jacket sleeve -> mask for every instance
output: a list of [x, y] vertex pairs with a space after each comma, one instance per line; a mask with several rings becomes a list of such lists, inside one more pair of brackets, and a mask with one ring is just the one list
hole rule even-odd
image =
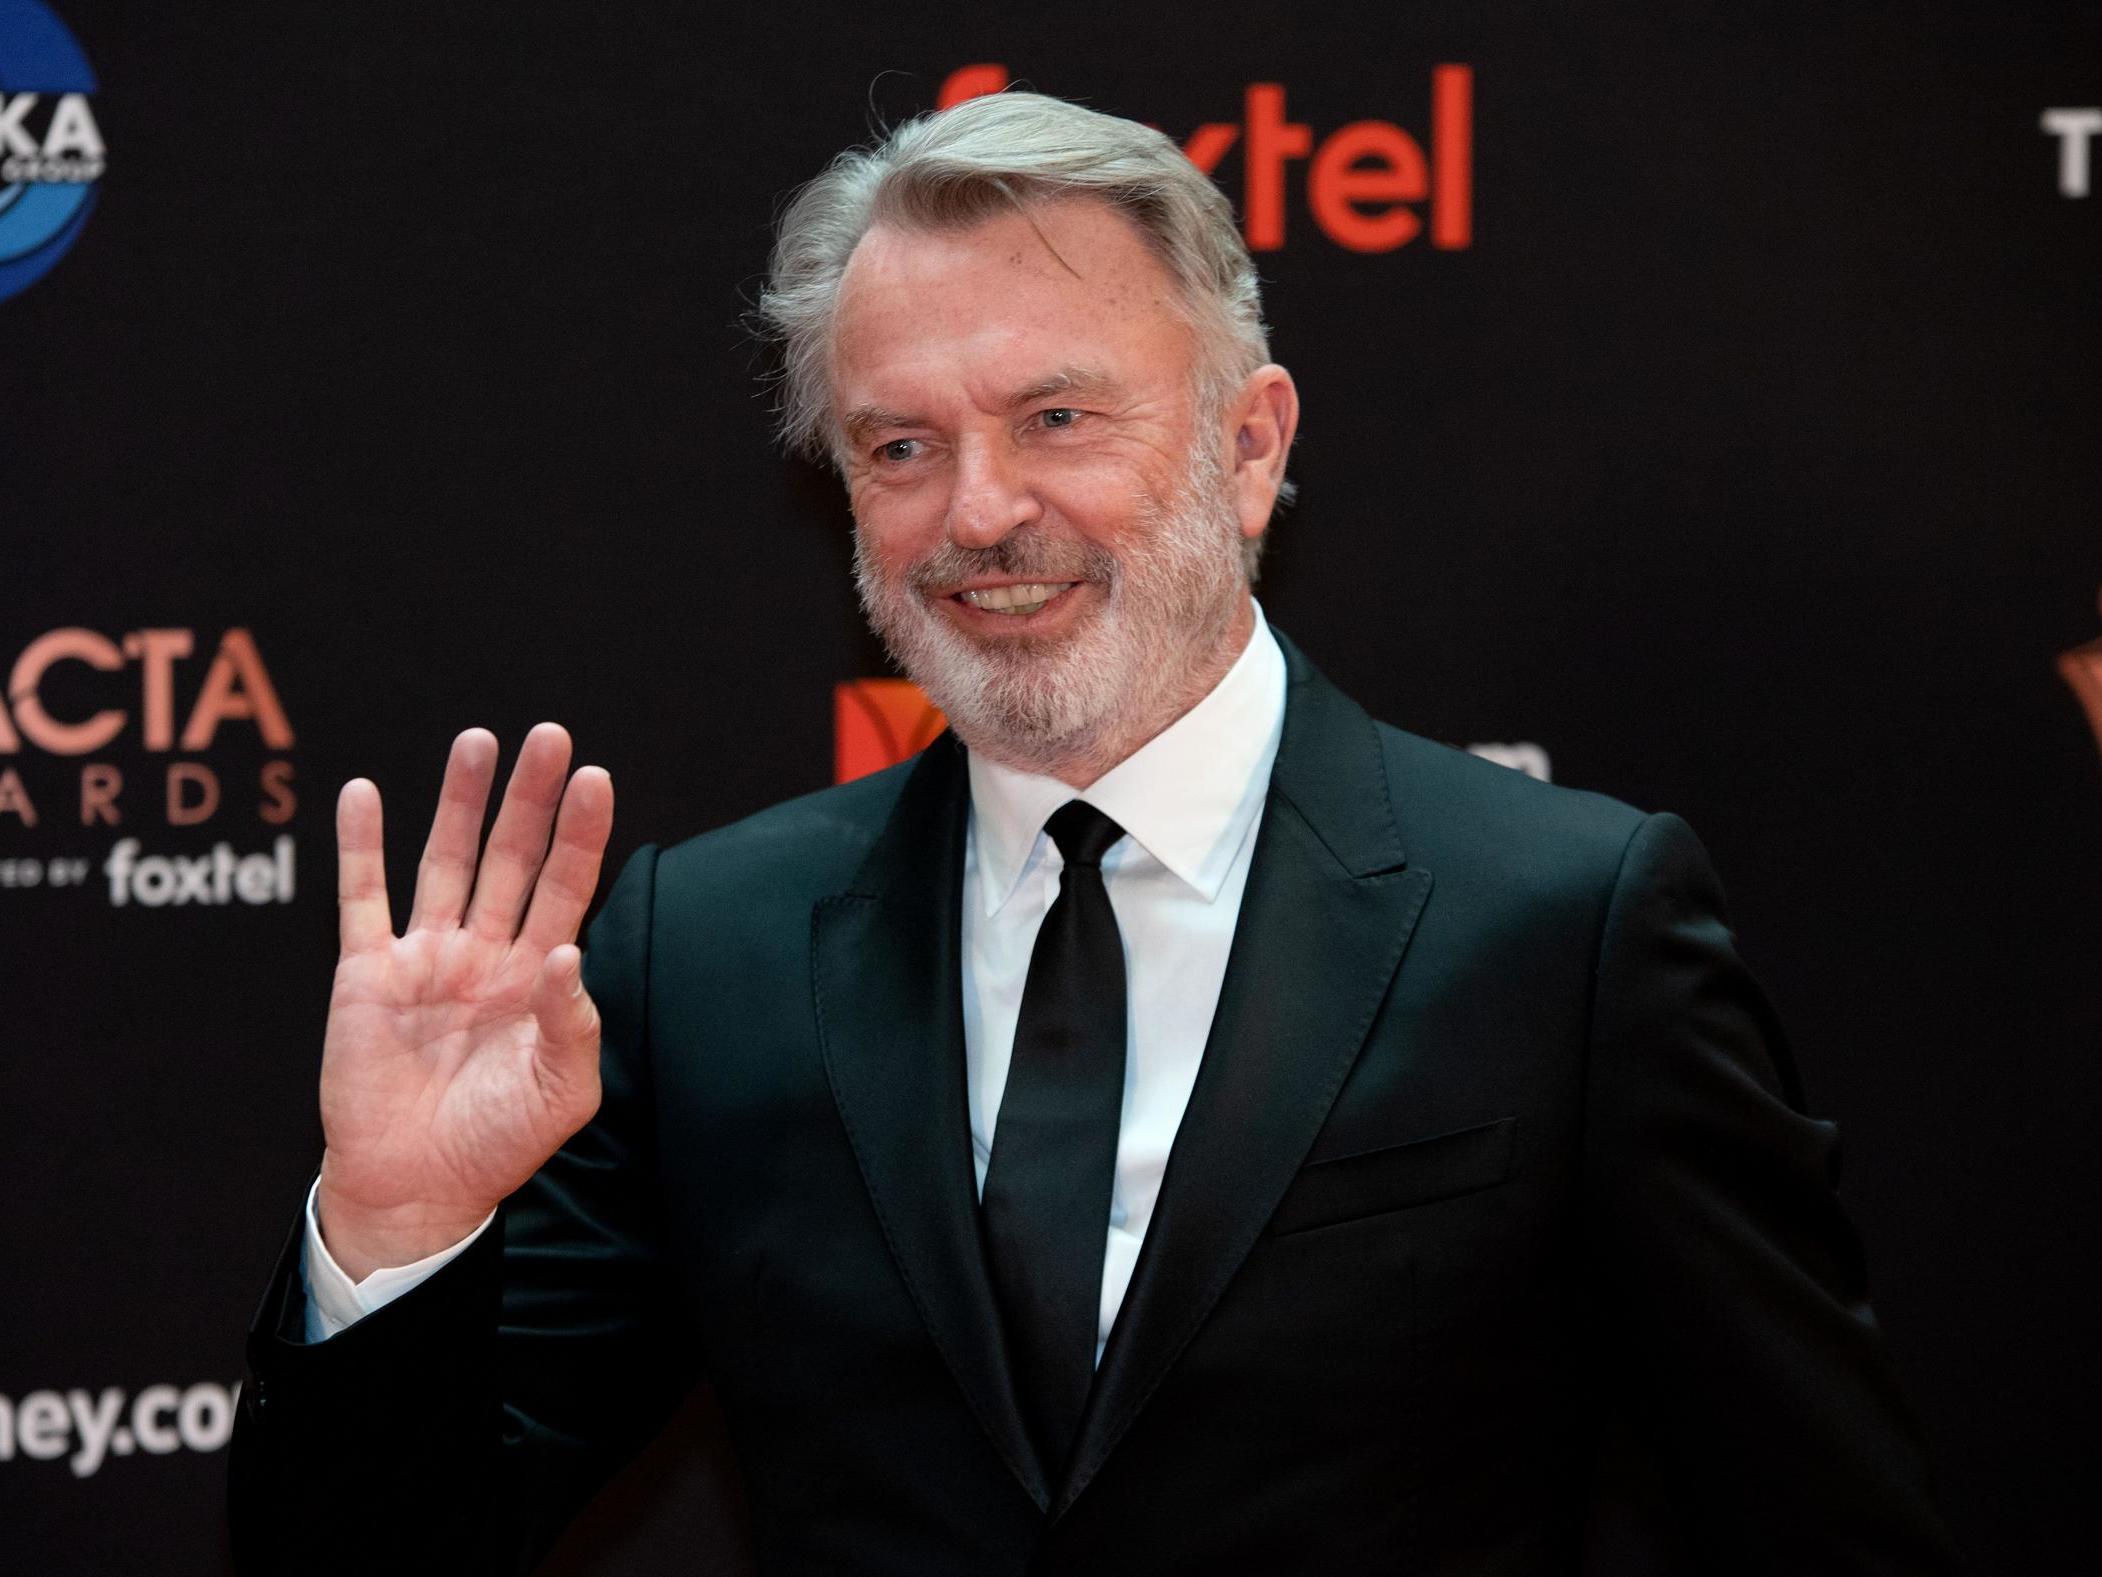
[[1603, 1389], [1631, 1400], [1631, 1425], [1658, 1461], [1669, 1510], [1704, 1572], [1949, 1573], [1958, 1564], [1932, 1499], [1925, 1456], [1868, 1303], [1861, 1246], [1835, 1195], [1840, 1160], [1836, 1127], [1807, 1115], [1798, 1076], [1771, 1007], [1735, 952], [1719, 885], [1702, 846], [1682, 820], [1664, 814], [1645, 819], [1625, 847], [1601, 940], [1588, 1051], [1584, 1159], [1585, 1222], [1603, 1331], [1617, 1334], [1608, 1361], [1622, 1369]]
[[504, 1206], [498, 1224], [428, 1281], [323, 1343], [304, 1343], [298, 1231], [289, 1240], [248, 1341], [250, 1376], [242, 1391], [229, 1468], [234, 1558], [243, 1573], [428, 1570], [468, 1573], [527, 1571], [600, 1484], [659, 1428], [697, 1377], [694, 1356], [675, 1336], [674, 1298], [656, 1248], [655, 1163], [647, 1065], [650, 923], [657, 851], [646, 847], [628, 863], [589, 933], [584, 973], [603, 1020], [600, 1112]]

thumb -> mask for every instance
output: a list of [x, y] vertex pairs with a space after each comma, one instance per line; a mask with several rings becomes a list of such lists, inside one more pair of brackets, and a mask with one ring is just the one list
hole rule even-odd
[[600, 1027], [598, 1011], [583, 987], [580, 950], [571, 943], [552, 948], [542, 965], [532, 994], [532, 1006], [549, 1072], [567, 1080], [595, 1077]]

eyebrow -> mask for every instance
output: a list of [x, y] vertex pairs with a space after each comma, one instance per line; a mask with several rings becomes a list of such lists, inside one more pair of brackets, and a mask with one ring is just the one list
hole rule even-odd
[[923, 418], [897, 412], [886, 408], [865, 404], [848, 411], [842, 420], [842, 429], [849, 442], [859, 442], [872, 432], [889, 428], [907, 428], [925, 425]]
[[[1058, 395], [1099, 396], [1115, 389], [1114, 379], [1096, 369], [1069, 365], [1011, 392], [1002, 403], [1010, 411]], [[857, 443], [876, 431], [929, 425], [924, 417], [866, 403], [849, 410], [842, 419], [842, 429], [849, 442]]]
[[1006, 401], [1007, 408], [1012, 409], [1061, 394], [1092, 396], [1107, 392], [1114, 387], [1114, 381], [1099, 370], [1077, 366], [1067, 366], [1048, 376], [1013, 392]]

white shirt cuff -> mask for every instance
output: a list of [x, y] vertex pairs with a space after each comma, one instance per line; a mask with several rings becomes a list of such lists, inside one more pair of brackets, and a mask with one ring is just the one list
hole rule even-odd
[[405, 1266], [380, 1268], [355, 1283], [327, 1251], [315, 1214], [318, 1182], [312, 1187], [305, 1207], [306, 1229], [301, 1269], [306, 1296], [305, 1339], [310, 1343], [324, 1341], [416, 1287], [461, 1254], [485, 1232], [496, 1216], [494, 1211], [463, 1241]]

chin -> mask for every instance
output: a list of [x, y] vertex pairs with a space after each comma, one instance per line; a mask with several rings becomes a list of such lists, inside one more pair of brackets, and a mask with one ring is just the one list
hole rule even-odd
[[950, 627], [936, 615], [916, 608], [905, 629], [877, 627], [896, 661], [947, 715], [965, 744], [995, 758], [1022, 763], [1062, 759], [1088, 750], [1133, 701], [1132, 650], [1097, 618], [1061, 638], [1002, 640], [997, 646], [980, 644]]

